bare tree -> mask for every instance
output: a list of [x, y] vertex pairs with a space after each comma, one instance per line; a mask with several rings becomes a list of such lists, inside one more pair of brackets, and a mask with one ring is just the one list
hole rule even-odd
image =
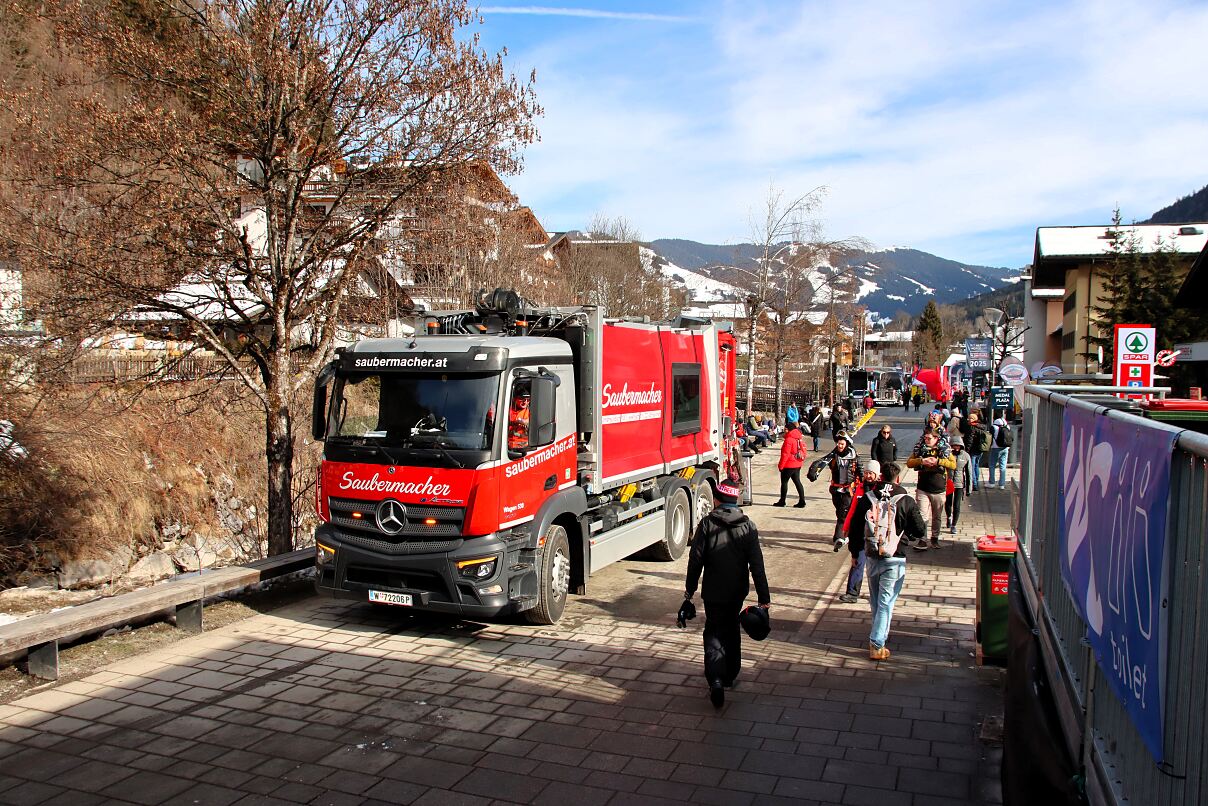
[[826, 188], [818, 187], [803, 195], [787, 199], [782, 191], [771, 184], [760, 210], [750, 216], [752, 239], [759, 251], [753, 266], [739, 265], [734, 267], [738, 284], [746, 294], [743, 301], [747, 325], [747, 371], [745, 401], [747, 412], [752, 411], [759, 354], [760, 322], [767, 312], [775, 291], [777, 269], [783, 264], [783, 259], [795, 243], [808, 242], [809, 215], [819, 206]]
[[684, 303], [683, 297], [664, 282], [652, 262], [654, 253], [642, 245], [640, 232], [624, 217], [611, 218], [596, 213], [586, 231], [567, 233], [558, 248], [559, 261], [567, 283], [575, 291], [576, 301], [600, 304], [609, 316], [626, 316], [647, 317], [657, 320], [667, 319], [679, 311]]
[[[132, 25], [120, 5], [61, 0], [27, 10], [54, 29], [60, 46], [91, 69], [56, 82], [4, 84], [0, 105], [24, 115], [1, 158], [11, 189], [0, 209], [0, 248], [32, 275], [45, 277], [44, 303], [58, 332], [85, 318], [110, 328], [153, 320], [176, 323], [185, 338], [222, 358], [263, 407], [268, 478], [268, 541], [271, 554], [292, 548], [291, 460], [295, 444], [289, 404], [332, 356], [346, 300], [363, 276], [380, 268], [394, 273], [408, 264], [408, 226], [424, 188], [442, 173], [481, 159], [503, 172], [519, 168], [518, 148], [535, 137], [532, 120], [539, 111], [530, 82], [520, 81], [459, 31], [476, 17], [461, 0], [162, 0], [161, 25]], [[77, 112], [70, 120], [41, 113], [70, 98]]]

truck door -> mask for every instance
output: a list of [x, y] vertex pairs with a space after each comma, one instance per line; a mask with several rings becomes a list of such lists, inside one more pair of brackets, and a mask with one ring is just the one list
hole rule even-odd
[[[503, 461], [500, 470], [500, 528], [504, 529], [532, 520], [541, 503], [556, 491], [576, 483], [575, 395], [572, 374], [567, 367], [534, 367], [520, 367], [511, 373], [507, 394], [507, 427], [504, 432]], [[552, 392], [553, 428], [544, 432], [540, 427], [541, 409], [544, 397]]]

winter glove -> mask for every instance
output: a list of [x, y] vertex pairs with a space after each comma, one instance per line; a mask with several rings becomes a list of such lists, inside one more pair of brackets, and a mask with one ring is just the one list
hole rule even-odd
[[691, 600], [685, 599], [678, 612], [676, 622], [678, 628], [686, 628], [686, 621], [696, 618], [696, 610], [695, 606]]

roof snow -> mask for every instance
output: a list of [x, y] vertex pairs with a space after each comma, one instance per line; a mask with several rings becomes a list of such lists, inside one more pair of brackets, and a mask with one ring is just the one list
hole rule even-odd
[[[1036, 258], [1071, 257], [1092, 257], [1109, 253], [1112, 242], [1112, 226], [1067, 226], [1063, 227], [1039, 227], [1036, 232]], [[1208, 240], [1208, 222], [1186, 225], [1135, 225], [1121, 228], [1125, 234], [1135, 234], [1139, 240], [1138, 246], [1143, 253], [1152, 253], [1159, 238], [1180, 253], [1187, 254], [1200, 253]], [[1184, 230], [1188, 230], [1188, 234], [1179, 234]]]
[[903, 276], [905, 277], [902, 278], [916, 285], [919, 287], [924, 295], [933, 295], [936, 289], [928, 287], [912, 278]]
[[865, 342], [892, 342], [899, 343], [912, 341], [913, 337], [913, 331], [886, 331], [882, 332], [874, 332], [868, 333], [865, 337]]
[[721, 320], [737, 320], [746, 318], [746, 312], [745, 305], [741, 303], [725, 302], [715, 302], [705, 305], [692, 306], [683, 308], [681, 313], [687, 317]]

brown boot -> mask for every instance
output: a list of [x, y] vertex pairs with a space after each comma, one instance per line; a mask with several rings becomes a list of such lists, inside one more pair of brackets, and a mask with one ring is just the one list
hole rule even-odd
[[870, 644], [869, 657], [872, 660], [887, 660], [890, 656], [890, 651], [886, 646], [879, 649]]

